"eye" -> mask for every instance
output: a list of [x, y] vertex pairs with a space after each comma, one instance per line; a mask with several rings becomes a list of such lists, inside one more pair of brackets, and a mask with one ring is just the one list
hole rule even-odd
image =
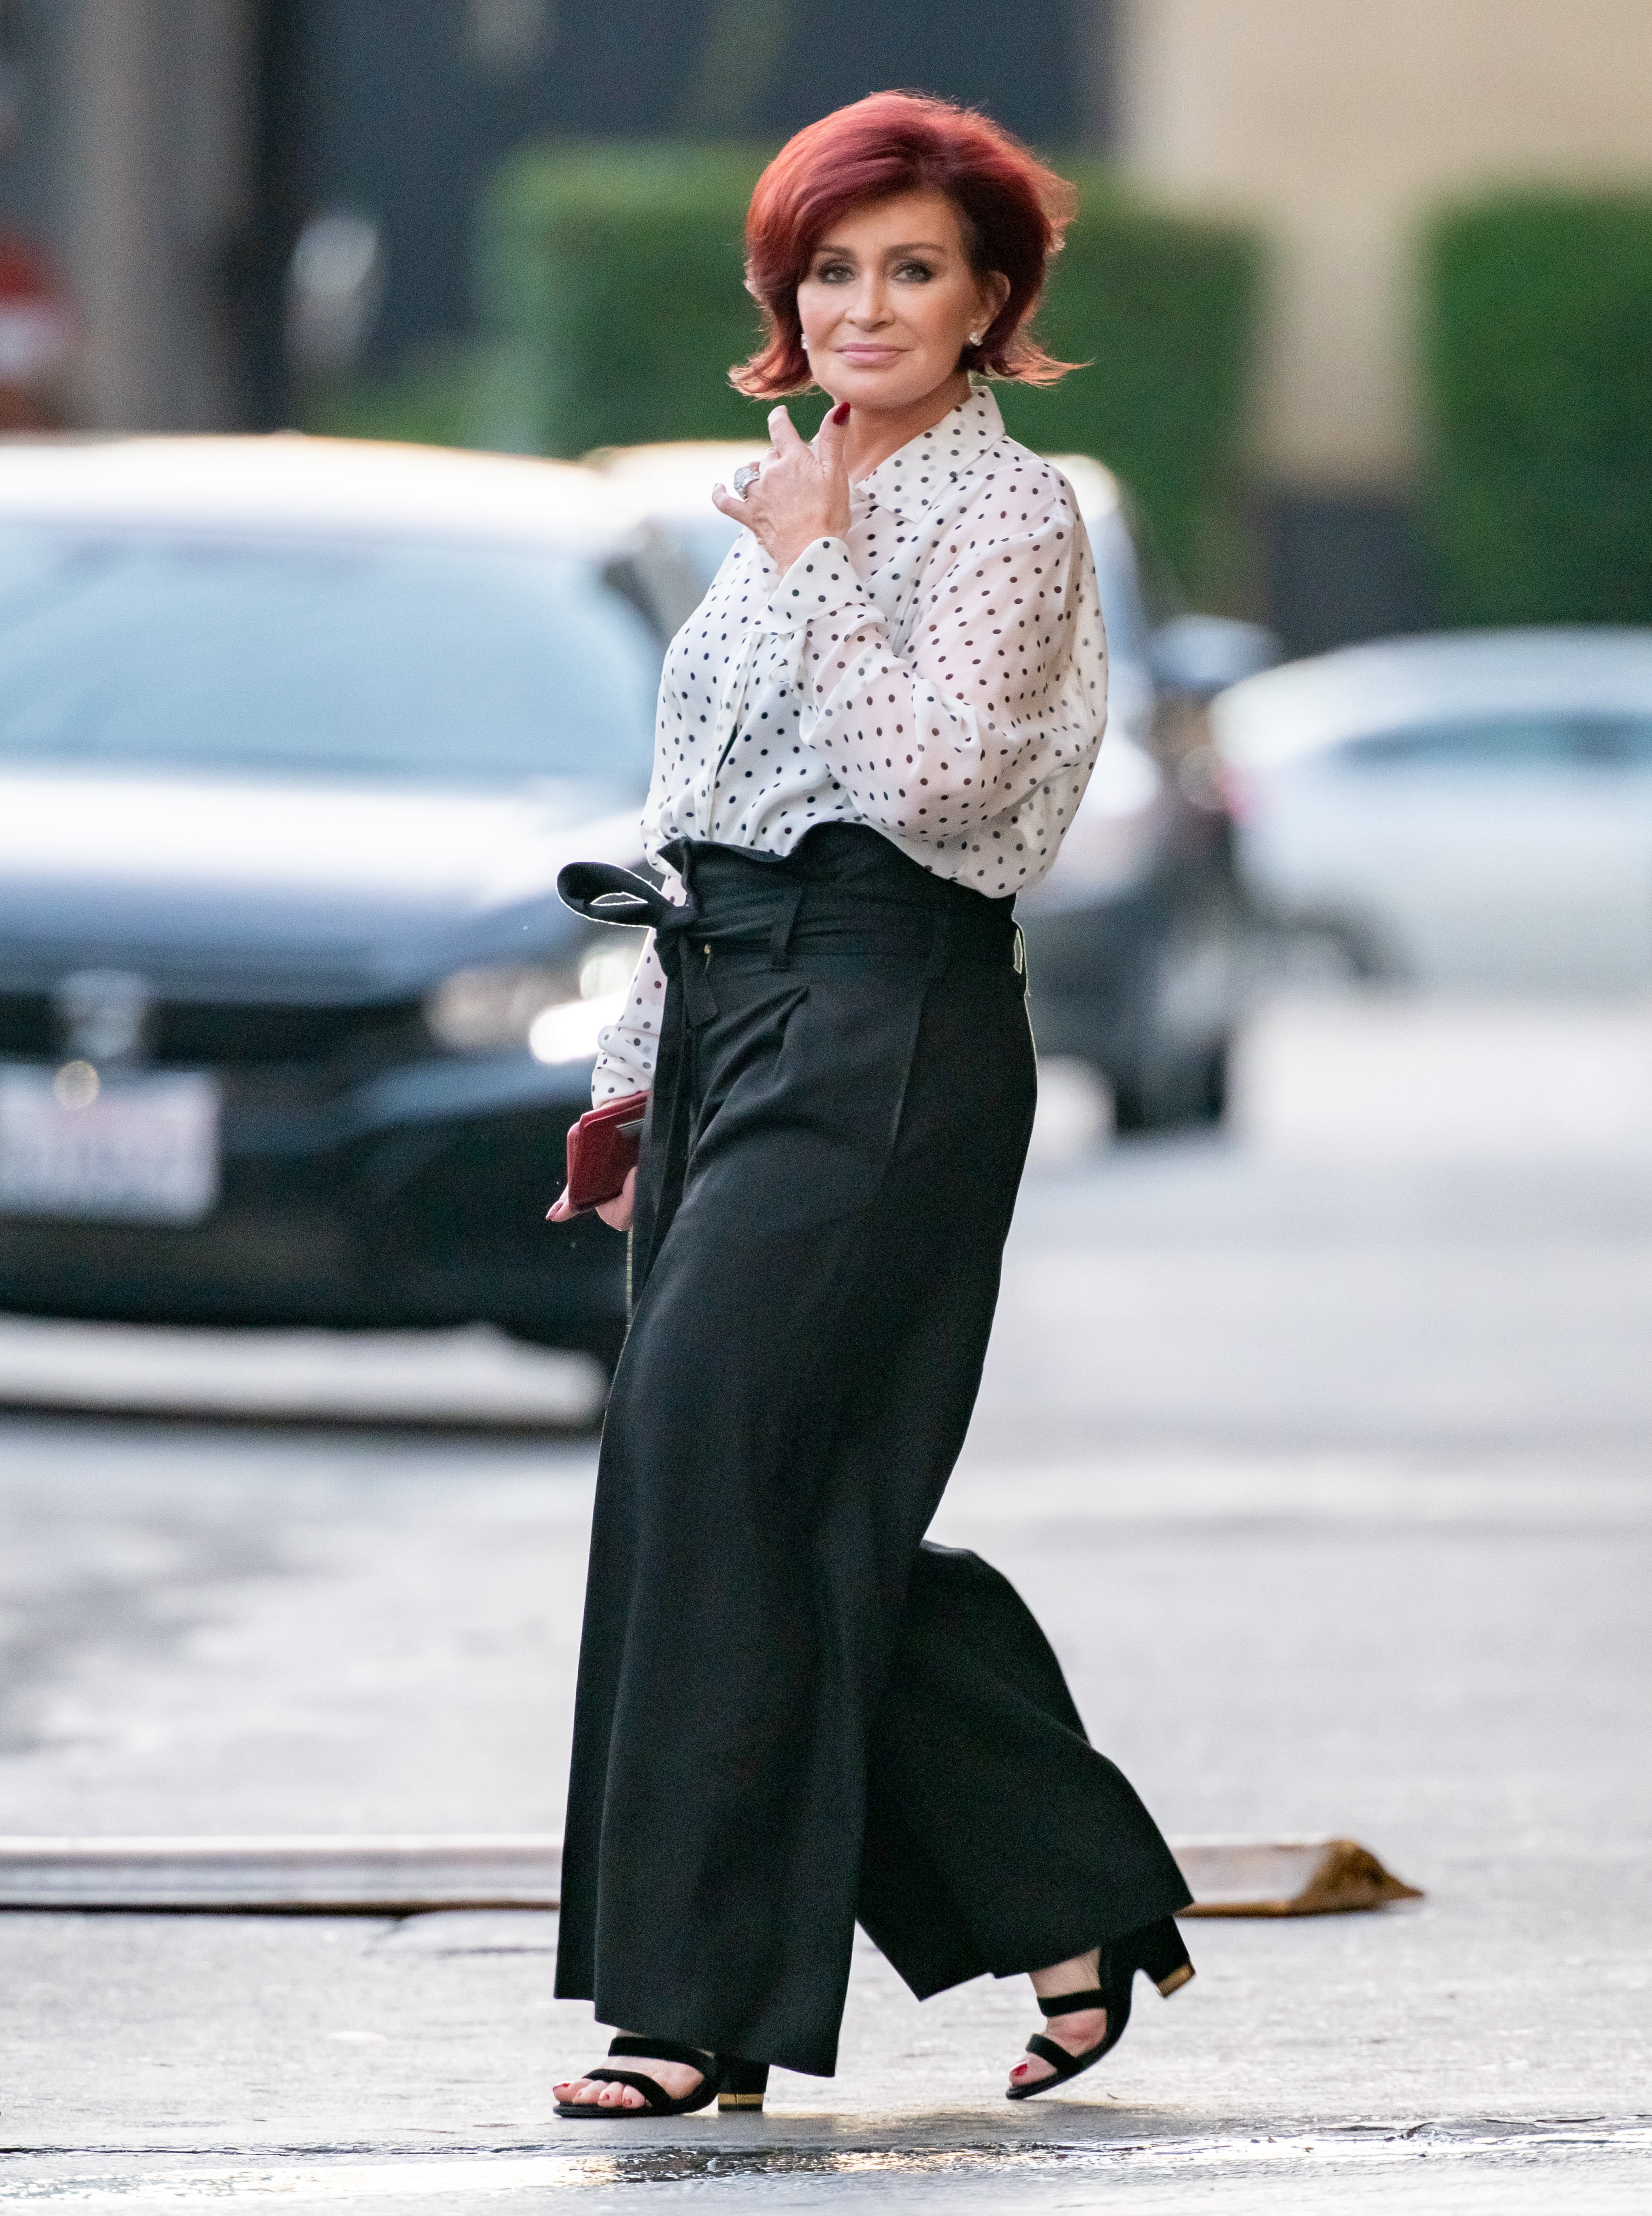
[[851, 266], [845, 262], [839, 260], [825, 262], [817, 267], [814, 274], [815, 281], [825, 283], [841, 283], [851, 281], [854, 273]]
[[908, 260], [897, 266], [894, 274], [899, 280], [906, 282], [927, 282], [934, 277], [935, 272], [932, 266], [917, 260]]

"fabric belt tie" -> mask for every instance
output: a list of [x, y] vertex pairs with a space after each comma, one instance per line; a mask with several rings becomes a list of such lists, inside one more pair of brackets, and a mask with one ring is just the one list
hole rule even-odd
[[676, 903], [638, 874], [615, 865], [575, 862], [559, 871], [556, 891], [563, 904], [593, 921], [623, 927], [652, 927], [662, 968], [679, 983], [689, 1024], [702, 1024], [717, 1014], [717, 1004], [702, 958], [697, 958], [691, 944], [700, 908], [691, 892], [687, 903]]
[[[645, 1154], [654, 1158], [650, 1183], [657, 1197], [680, 1191], [691, 1148], [693, 1115], [689, 1077], [691, 1029], [712, 1019], [719, 1011], [704, 960], [692, 940], [700, 910], [691, 889], [686, 903], [673, 902], [648, 881], [617, 865], [577, 863], [565, 866], [558, 874], [557, 892], [564, 904], [589, 920], [625, 927], [650, 926], [662, 968], [680, 989], [667, 995], [667, 1012], [675, 1002], [676, 1021], [663, 1024], [645, 1124]], [[640, 1253], [634, 1235], [628, 1262], [628, 1307], [675, 1210], [657, 1201], [644, 1216]]]
[[[836, 951], [854, 958], [899, 954], [917, 963], [927, 985], [957, 961], [1000, 962], [1017, 968], [1018, 935], [1008, 902], [991, 902], [931, 877], [869, 831], [833, 825], [814, 833], [789, 859], [685, 840], [666, 853], [683, 879], [687, 896], [680, 904], [631, 870], [607, 863], [578, 862], [562, 867], [556, 882], [562, 903], [592, 922], [654, 931], [655, 951], [672, 990], [667, 995], [644, 1140], [644, 1177], [653, 1203], [640, 1212], [632, 1260], [634, 1282], [640, 1286], [676, 1208], [694, 1143], [693, 1033], [720, 1013], [709, 958], [715, 948], [748, 962], [765, 950], [774, 970], [789, 970], [801, 922], [806, 940], [820, 953]], [[872, 878], [849, 885], [809, 868], [809, 846], [817, 862], [870, 860]]]

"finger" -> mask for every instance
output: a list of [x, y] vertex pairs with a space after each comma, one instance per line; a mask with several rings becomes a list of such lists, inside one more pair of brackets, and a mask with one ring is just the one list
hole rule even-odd
[[807, 445], [793, 424], [787, 409], [783, 406], [777, 406], [771, 412], [768, 421], [769, 434], [777, 458], [783, 459], [787, 456], [805, 450]]
[[713, 504], [722, 513], [742, 522], [750, 521], [750, 514], [745, 501], [719, 483], [713, 487], [711, 496]]
[[634, 1216], [637, 1170], [635, 1165], [627, 1173], [622, 1190], [612, 1200], [599, 1205], [598, 1213], [605, 1222], [617, 1231], [629, 1230]]
[[561, 1222], [571, 1220], [574, 1211], [569, 1204], [569, 1197], [566, 1188], [548, 1213], [546, 1220], [552, 1222]]
[[829, 477], [841, 475], [845, 471], [846, 428], [851, 412], [849, 403], [841, 403], [830, 410], [822, 421], [816, 435], [814, 452], [820, 467]]

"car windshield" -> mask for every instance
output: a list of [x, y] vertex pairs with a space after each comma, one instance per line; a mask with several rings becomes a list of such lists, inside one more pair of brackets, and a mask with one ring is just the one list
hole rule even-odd
[[647, 783], [660, 653], [644, 621], [589, 561], [534, 549], [10, 523], [0, 524], [0, 758], [71, 766], [112, 765], [486, 782], [550, 776]]
[[1348, 758], [1360, 766], [1483, 768], [1496, 769], [1581, 766], [1652, 767], [1652, 717], [1618, 713], [1548, 711], [1461, 718], [1417, 725], [1358, 740], [1347, 748]]

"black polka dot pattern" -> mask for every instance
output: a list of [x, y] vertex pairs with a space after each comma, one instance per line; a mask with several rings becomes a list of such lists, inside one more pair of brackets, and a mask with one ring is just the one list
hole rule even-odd
[[[816, 540], [783, 576], [749, 532], [741, 533], [699, 607], [672, 643], [662, 681], [643, 841], [651, 858], [674, 837], [703, 838], [783, 855], [817, 822], [869, 825], [936, 874], [998, 897], [1035, 885], [1049, 868], [1092, 770], [1106, 715], [1106, 646], [1089, 544], [1070, 489], [1060, 473], [1006, 435], [992, 393], [985, 386], [854, 486], [848, 536]], [[598, 1101], [648, 1086], [652, 1079], [666, 982], [649, 944], [621, 1019], [604, 1031], [593, 1093]]]

